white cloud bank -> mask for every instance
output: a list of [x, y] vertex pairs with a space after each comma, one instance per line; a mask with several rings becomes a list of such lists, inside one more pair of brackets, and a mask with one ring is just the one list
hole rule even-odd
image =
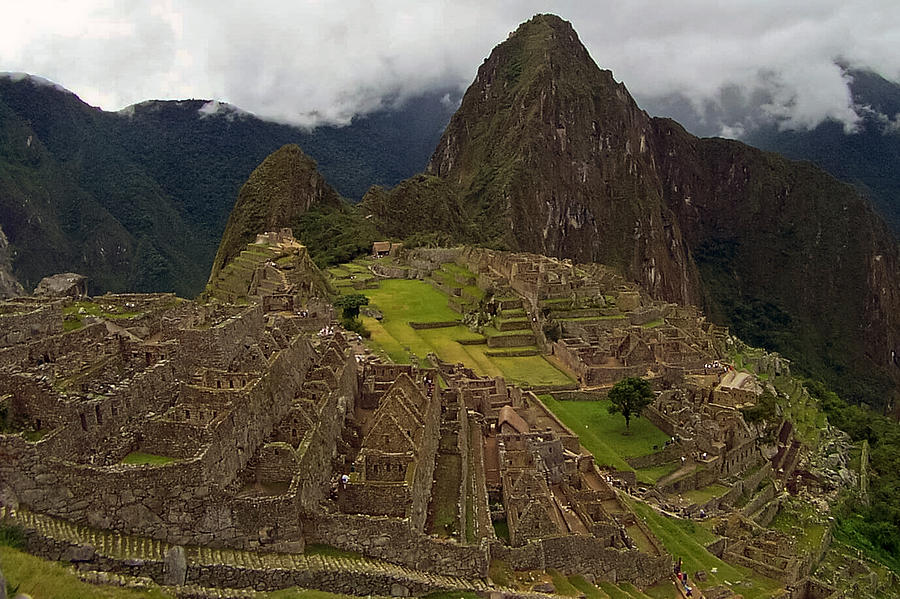
[[658, 99], [679, 95], [701, 115], [714, 108], [720, 130], [738, 135], [745, 125], [742, 108], [792, 127], [811, 127], [828, 117], [840, 121], [850, 131], [859, 119], [837, 59], [853, 66], [868, 66], [895, 82], [900, 77], [900, 4], [894, 0], [794, 0], [788, 3], [765, 0], [584, 2], [364, 1], [296, 1], [170, 0], [148, 1], [82, 0], [78, 2], [31, 0], [6, 6], [0, 25], [0, 70], [33, 72], [71, 89], [89, 103], [111, 110], [151, 98], [206, 98], [225, 101], [268, 118], [306, 125], [348, 121], [352, 116], [427, 90], [468, 86], [483, 58], [519, 24], [537, 12], [553, 12], [571, 21], [600, 67], [612, 69], [641, 103], [652, 107]]

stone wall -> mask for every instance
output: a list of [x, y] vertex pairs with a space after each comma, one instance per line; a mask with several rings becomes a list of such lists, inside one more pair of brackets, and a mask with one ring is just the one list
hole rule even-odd
[[330, 487], [332, 460], [336, 453], [335, 444], [343, 428], [346, 415], [353, 412], [356, 399], [359, 395], [355, 359], [351, 354], [341, 370], [338, 389], [321, 401], [317, 408], [317, 425], [307, 431], [297, 451], [299, 456], [298, 479], [298, 497], [302, 514], [312, 514], [318, 510], [320, 501], [326, 497]]
[[[243, 554], [240, 566], [198, 559], [194, 551], [189, 549], [185, 565], [184, 584], [210, 588], [247, 589], [271, 591], [292, 587], [315, 589], [355, 596], [421, 596], [437, 590], [445, 589], [453, 583], [444, 577], [425, 578], [416, 573], [394, 568], [376, 567], [371, 563], [361, 563], [356, 568], [352, 562], [329, 559], [328, 567], [315, 563], [315, 558], [294, 560], [291, 556], [271, 556], [267, 559], [255, 555]], [[29, 530], [26, 539], [26, 551], [48, 560], [70, 562], [77, 566], [81, 565], [91, 570], [128, 576], [149, 578], [158, 584], [173, 584], [167, 577], [166, 565], [163, 559], [135, 559], [112, 557], [99, 553], [89, 547], [49, 538]], [[272, 568], [276, 562], [280, 567]]]
[[408, 514], [410, 526], [417, 531], [423, 531], [430, 502], [435, 464], [440, 435], [441, 402], [439, 397], [436, 393], [427, 403], [422, 414], [425, 426], [417, 456], [414, 478], [410, 491], [411, 495], [411, 503]]
[[660, 465], [676, 461], [681, 457], [690, 454], [693, 448], [690, 443], [681, 442], [676, 444], [671, 444], [654, 453], [642, 456], [631, 458], [627, 458], [626, 461], [632, 468], [639, 469]]
[[104, 323], [93, 323], [74, 331], [48, 337], [42, 337], [37, 340], [0, 349], [0, 368], [18, 365], [24, 368], [30, 368], [41, 362], [52, 362], [61, 357], [76, 351], [80, 353], [90, 352], [91, 348], [104, 341], [107, 334], [107, 329]]
[[209, 441], [206, 432], [205, 428], [195, 426], [189, 423], [163, 420], [150, 420], [145, 423], [136, 442], [134, 449], [146, 453], [180, 459], [187, 459], [194, 458]]
[[604, 540], [582, 535], [569, 535], [561, 537], [552, 537], [533, 541], [522, 547], [509, 547], [499, 542], [491, 543], [491, 559], [502, 560], [516, 570], [529, 570], [553, 568], [567, 574], [588, 574], [598, 579], [613, 582], [630, 582], [640, 587], [650, 586], [669, 577], [672, 571], [672, 559], [669, 555], [655, 556], [636, 550], [626, 550], [607, 547]]
[[202, 365], [225, 370], [229, 369], [233, 361], [244, 349], [244, 340], [249, 337], [255, 339], [261, 338], [264, 328], [264, 313], [261, 305], [254, 304], [241, 312], [214, 326], [207, 328], [188, 328], [179, 330], [176, 334], [179, 342], [179, 357], [186, 369], [191, 370]]
[[534, 393], [528, 392], [526, 396], [528, 404], [542, 412], [544, 417], [554, 422], [557, 434], [561, 441], [564, 448], [577, 454], [580, 453], [580, 444], [578, 436], [559, 420], [557, 416], [543, 404]]
[[535, 344], [535, 337], [533, 333], [521, 333], [523, 334], [496, 335], [487, 337], [487, 346], [493, 348], [499, 348], [518, 347]]
[[63, 320], [62, 309], [63, 302], [50, 302], [52, 303], [31, 305], [14, 303], [0, 305], [0, 347], [5, 347], [22, 343], [37, 336], [43, 336], [61, 333]]
[[439, 268], [441, 264], [448, 262], [454, 262], [463, 254], [463, 248], [415, 248], [403, 252], [402, 256], [406, 263], [412, 268], [429, 272]]
[[303, 522], [304, 537], [308, 543], [321, 543], [425, 571], [467, 578], [482, 578], [487, 576], [489, 559], [486, 547], [467, 546], [448, 540], [433, 538], [413, 530], [406, 520], [393, 518], [343, 514], [323, 514]]
[[5, 487], [5, 494], [31, 509], [100, 528], [119, 530], [184, 544], [246, 547], [259, 540], [258, 519], [244, 523], [237, 521], [230, 496], [221, 492], [248, 463], [289, 407], [315, 354], [307, 339], [299, 337], [274, 357], [265, 376], [249, 389], [243, 401], [236, 402], [231, 414], [223, 414], [211, 424], [208, 444], [199, 456], [183, 461], [156, 466], [95, 466], [74, 463], [59, 456], [48, 455], [43, 444], [53, 441], [54, 434], [37, 443], [28, 443], [18, 435], [0, 435], [0, 480]]

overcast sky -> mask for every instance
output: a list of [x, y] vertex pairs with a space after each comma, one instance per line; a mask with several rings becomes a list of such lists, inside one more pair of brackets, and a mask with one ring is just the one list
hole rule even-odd
[[644, 108], [685, 118], [685, 101], [711, 120], [705, 125], [726, 134], [739, 135], [749, 114], [778, 116], [787, 125], [806, 128], [828, 117], [841, 120], [849, 131], [858, 118], [836, 60], [871, 68], [893, 81], [900, 81], [900, 0], [731, 0], [714, 2], [696, 0], [564, 2], [433, 1], [167, 0], [7, 0], [0, 19], [0, 71], [22, 71], [42, 76], [74, 91], [87, 102], [112, 111], [145, 99], [206, 98], [226, 101], [264, 117], [301, 124], [340, 122], [382, 106], [386, 98], [404, 97], [437, 88], [465, 89], [485, 56], [521, 22], [538, 12], [553, 12], [571, 21], [596, 62], [626, 84]]

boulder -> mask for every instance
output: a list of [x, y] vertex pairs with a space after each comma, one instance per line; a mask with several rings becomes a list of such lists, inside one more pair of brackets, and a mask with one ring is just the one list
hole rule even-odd
[[96, 554], [95, 548], [90, 545], [78, 545], [67, 548], [63, 553], [62, 561], [68, 561], [73, 563], [88, 562], [92, 561]]
[[185, 584], [187, 568], [185, 549], [181, 546], [173, 546], [165, 555], [163, 567], [164, 574], [163, 578], [164, 580], [163, 584], [167, 586], [181, 586]]
[[410, 593], [408, 588], [400, 584], [394, 583], [391, 588], [391, 597], [409, 597]]
[[79, 298], [87, 295], [87, 277], [74, 273], [60, 273], [42, 279], [35, 289], [34, 295], [45, 297], [72, 297]]

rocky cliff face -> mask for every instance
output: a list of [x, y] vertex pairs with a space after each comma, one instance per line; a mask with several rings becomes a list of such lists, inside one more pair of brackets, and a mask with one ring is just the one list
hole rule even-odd
[[900, 258], [897, 241], [858, 193], [809, 164], [796, 163], [733, 141], [695, 138], [672, 121], [651, 118], [639, 108], [623, 86], [594, 64], [569, 23], [551, 15], [537, 15], [497, 46], [481, 67], [428, 164], [427, 174], [388, 192], [371, 193], [363, 202], [383, 232], [450, 232], [460, 240], [613, 265], [648, 289], [656, 297], [688, 303], [704, 303], [712, 315], [752, 342], [786, 354], [804, 371], [824, 379], [848, 397], [880, 404], [900, 386]]
[[267, 157], [253, 172], [241, 189], [229, 219], [213, 264], [210, 281], [214, 280], [220, 270], [260, 233], [277, 230], [284, 227], [297, 227], [302, 216], [312, 208], [325, 206], [339, 209], [343, 207], [343, 202], [337, 193], [316, 170], [316, 162], [304, 154], [298, 146], [293, 144], [284, 146]]
[[24, 294], [24, 290], [13, 274], [12, 269], [12, 258], [8, 240], [1, 227], [0, 229], [0, 299], [20, 296]]
[[[687, 244], [700, 269], [711, 313], [731, 323], [742, 337], [776, 349], [790, 356], [801, 356], [806, 370], [844, 390], [844, 396], [878, 396], [878, 376], [900, 381], [897, 355], [900, 351], [900, 251], [896, 240], [870, 204], [853, 189], [808, 163], [799, 163], [725, 139], [696, 139], [671, 120], [655, 119], [653, 145], [667, 206], [676, 214]], [[867, 376], [852, 388], [835, 373]]]
[[569, 23], [551, 15], [539, 15], [523, 25], [484, 62], [443, 136], [426, 170], [457, 185], [464, 209], [489, 238], [492, 230], [503, 244], [512, 249], [615, 265], [627, 272], [657, 296], [686, 303], [697, 302], [700, 296], [698, 274], [686, 251], [678, 224], [663, 200], [650, 142], [653, 121], [637, 106], [622, 84], [614, 82], [611, 72], [598, 69]]

